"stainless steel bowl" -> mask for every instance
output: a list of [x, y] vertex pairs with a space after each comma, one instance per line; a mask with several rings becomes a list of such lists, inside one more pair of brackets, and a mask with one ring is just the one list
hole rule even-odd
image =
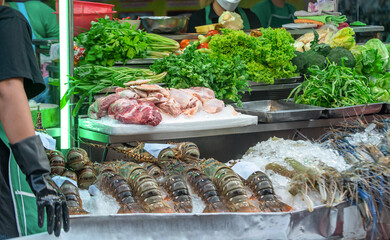
[[142, 24], [148, 32], [157, 33], [177, 33], [182, 31], [186, 28], [188, 21], [188, 17], [184, 16], [142, 16], [144, 17], [140, 17]]

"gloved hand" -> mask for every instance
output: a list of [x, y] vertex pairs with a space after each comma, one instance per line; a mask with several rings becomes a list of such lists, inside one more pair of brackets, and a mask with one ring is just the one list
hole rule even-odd
[[46, 207], [47, 221], [47, 230], [50, 235], [54, 231], [55, 236], [59, 236], [63, 222], [63, 228], [65, 232], [69, 231], [70, 226], [69, 221], [69, 213], [65, 198], [49, 175], [50, 173], [50, 165], [40, 138], [37, 136], [32, 136], [14, 144], [10, 144], [15, 159], [23, 173], [27, 176], [27, 181], [36, 197], [38, 209], [38, 226], [42, 228], [44, 221], [44, 211]]

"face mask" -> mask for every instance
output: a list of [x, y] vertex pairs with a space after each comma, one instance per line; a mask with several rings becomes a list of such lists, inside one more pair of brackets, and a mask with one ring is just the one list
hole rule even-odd
[[217, 0], [217, 1], [220, 5], [223, 8], [227, 11], [234, 11], [237, 7], [241, 0]]

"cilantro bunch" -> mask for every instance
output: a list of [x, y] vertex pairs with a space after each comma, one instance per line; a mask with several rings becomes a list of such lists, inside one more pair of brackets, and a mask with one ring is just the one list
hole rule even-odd
[[206, 87], [212, 89], [215, 93], [216, 98], [223, 100], [229, 100], [241, 104], [241, 95], [238, 93], [244, 93], [246, 89], [249, 89], [247, 68], [243, 60], [242, 61], [238, 55], [232, 58], [215, 58], [208, 53], [196, 50], [196, 44], [192, 44], [191, 46], [187, 47], [181, 55], [171, 55], [162, 59], [158, 59], [150, 67], [151, 70], [157, 73], [168, 72], [163, 81], [167, 84], [169, 88], [186, 88], [200, 86]]
[[294, 56], [294, 40], [291, 35], [284, 29], [261, 28], [262, 36], [256, 38], [246, 34], [242, 31], [238, 31], [226, 29], [223, 30], [223, 34], [214, 36], [210, 41], [209, 46], [212, 51], [214, 56], [218, 58], [232, 59], [236, 56], [240, 56], [246, 63], [251, 80], [258, 82], [270, 83], [272, 84], [276, 78], [288, 78], [296, 75], [296, 67], [292, 64], [291, 60]]
[[91, 22], [91, 27], [89, 31], [82, 33], [75, 38], [76, 44], [83, 46], [86, 50], [85, 60], [84, 58], [80, 63], [88, 63], [106, 66], [111, 66], [120, 61], [124, 63], [134, 58], [141, 58], [146, 57], [149, 40], [145, 31], [132, 29], [128, 22], [121, 23], [117, 21], [111, 21], [107, 16], [104, 18], [100, 18], [95, 22]]

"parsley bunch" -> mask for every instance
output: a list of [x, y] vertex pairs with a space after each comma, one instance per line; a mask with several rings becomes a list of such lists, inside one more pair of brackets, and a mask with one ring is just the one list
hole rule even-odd
[[120, 61], [124, 63], [134, 58], [141, 58], [146, 57], [148, 44], [149, 40], [147, 36], [147, 33], [141, 30], [133, 30], [128, 22], [121, 23], [117, 21], [111, 21], [107, 15], [105, 18], [99, 18], [96, 22], [92, 21], [90, 30], [79, 35], [75, 39], [78, 45], [83, 46], [86, 50], [85, 60], [84, 58], [80, 63], [90, 63], [105, 66], [111, 66]]

